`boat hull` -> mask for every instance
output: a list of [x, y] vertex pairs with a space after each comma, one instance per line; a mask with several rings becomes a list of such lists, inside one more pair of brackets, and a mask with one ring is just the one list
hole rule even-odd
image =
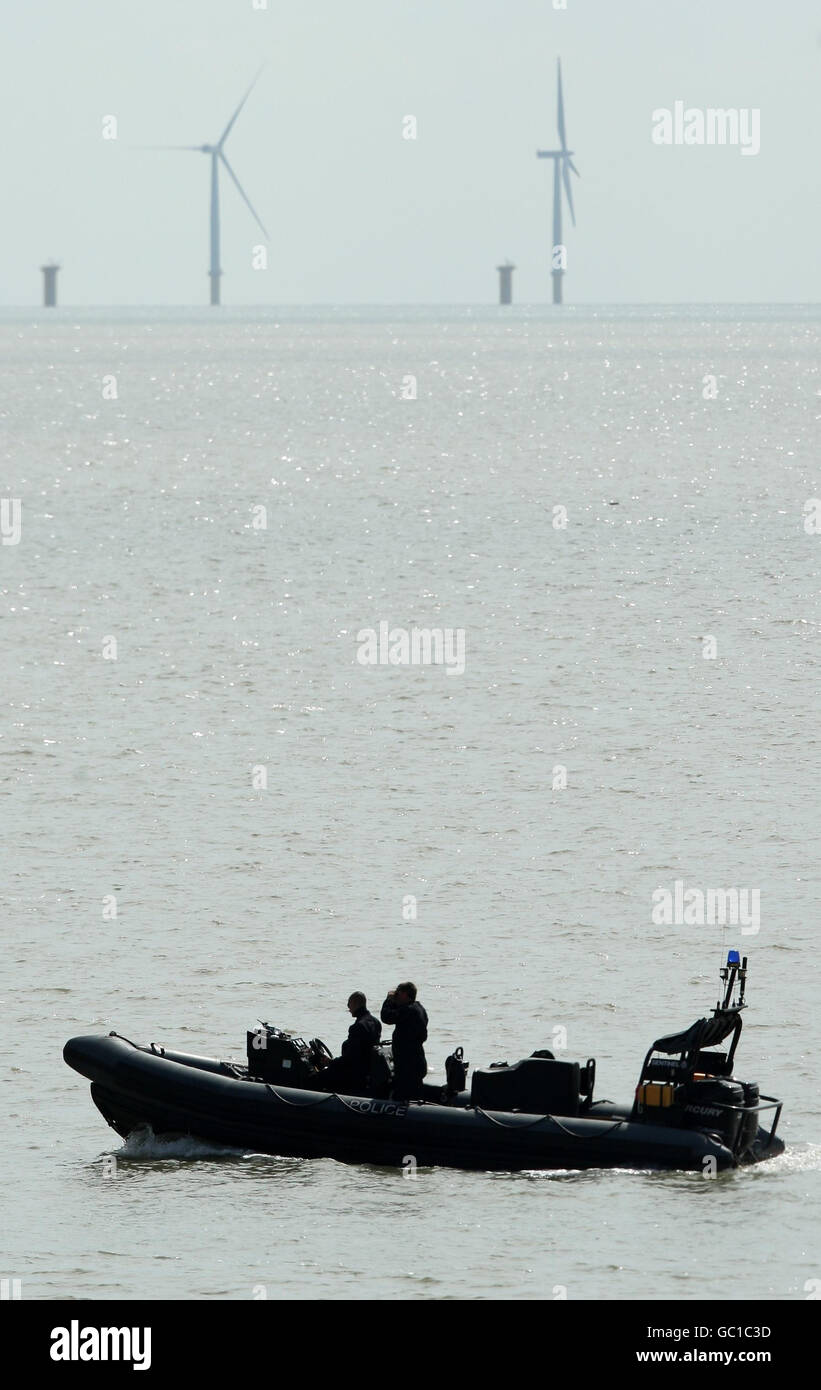
[[140, 1048], [118, 1037], [89, 1036], [71, 1039], [63, 1050], [66, 1063], [91, 1081], [91, 1097], [110, 1125], [123, 1137], [146, 1126], [157, 1136], [185, 1135], [246, 1151], [399, 1167], [410, 1164], [499, 1171], [617, 1167], [703, 1170], [708, 1159], [720, 1170], [737, 1166], [732, 1153], [714, 1137], [700, 1132], [637, 1123], [610, 1108], [581, 1117], [538, 1116], [432, 1103], [409, 1103], [300, 1090], [250, 1080], [229, 1063]]

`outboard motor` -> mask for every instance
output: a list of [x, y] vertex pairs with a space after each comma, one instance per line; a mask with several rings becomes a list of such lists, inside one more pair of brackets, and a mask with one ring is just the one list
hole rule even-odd
[[742, 1157], [750, 1150], [758, 1135], [759, 1123], [759, 1116], [760, 1092], [758, 1084], [742, 1082], [744, 1097], [745, 1112], [742, 1116], [738, 1142], [738, 1156]]
[[681, 1106], [680, 1124], [684, 1128], [695, 1128], [719, 1135], [722, 1142], [731, 1152], [735, 1152], [741, 1127], [745, 1102], [744, 1088], [741, 1083], [727, 1079], [710, 1077], [689, 1080], [679, 1089], [680, 1093], [677, 1099]]

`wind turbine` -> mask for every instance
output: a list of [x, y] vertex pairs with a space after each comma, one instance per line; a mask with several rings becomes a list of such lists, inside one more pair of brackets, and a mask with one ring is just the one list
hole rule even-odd
[[572, 220], [575, 228], [575, 217], [570, 178], [570, 171], [580, 177], [572, 159], [573, 151], [567, 149], [561, 69], [561, 60], [558, 58], [558, 113], [557, 120], [561, 149], [537, 151], [537, 158], [554, 160], [553, 194], [553, 249], [551, 258], [554, 306], [562, 304], [562, 283], [565, 272], [562, 236], [562, 182], [565, 191]]
[[209, 155], [211, 160], [210, 235], [210, 305], [216, 306], [220, 305], [220, 280], [222, 273], [220, 261], [219, 183], [218, 179], [219, 163], [223, 164], [241, 196], [267, 239], [268, 233], [241, 185], [224, 152], [224, 145], [260, 74], [260, 69], [225, 128], [219, 140], [215, 145], [205, 144], [196, 146], [180, 145], [152, 146], [153, 149], [196, 151]]

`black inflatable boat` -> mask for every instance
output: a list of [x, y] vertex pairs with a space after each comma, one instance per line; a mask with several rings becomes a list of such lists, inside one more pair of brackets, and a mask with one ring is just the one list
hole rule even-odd
[[[155, 1045], [139, 1046], [116, 1034], [72, 1038], [63, 1049], [66, 1063], [91, 1081], [91, 1096], [107, 1122], [123, 1137], [146, 1127], [161, 1137], [187, 1135], [240, 1149], [285, 1156], [328, 1157], [351, 1163], [438, 1165], [485, 1170], [640, 1168], [715, 1171], [772, 1158], [785, 1148], [775, 1133], [783, 1104], [732, 1076], [741, 1029], [747, 961], [732, 951], [721, 973], [727, 989], [712, 1014], [682, 1032], [657, 1039], [646, 1055], [631, 1104], [594, 1100], [595, 1063], [557, 1060], [548, 1052], [473, 1072], [469, 1090], [463, 1089], [467, 1070], [458, 1053], [448, 1060], [446, 1084], [425, 1086], [423, 1098], [406, 1103], [391, 1097], [390, 1044], [377, 1048], [367, 1095], [340, 1095], [322, 1090], [322, 1066], [329, 1053], [317, 1039], [309, 1043], [266, 1024], [248, 1036], [247, 1062], [238, 1063], [176, 1053]], [[761, 1112], [768, 1112], [769, 1127], [760, 1125]]]

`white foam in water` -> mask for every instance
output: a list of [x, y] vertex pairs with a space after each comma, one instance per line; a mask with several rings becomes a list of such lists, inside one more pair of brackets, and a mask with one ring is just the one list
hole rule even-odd
[[120, 1158], [130, 1158], [142, 1160], [175, 1159], [189, 1160], [218, 1157], [250, 1157], [255, 1156], [248, 1151], [197, 1139], [192, 1136], [168, 1137], [158, 1136], [149, 1128], [132, 1131], [116, 1156]]
[[762, 1176], [776, 1172], [801, 1173], [821, 1170], [821, 1144], [806, 1143], [787, 1147], [783, 1153], [769, 1160], [764, 1164], [755, 1166], [746, 1171]]

